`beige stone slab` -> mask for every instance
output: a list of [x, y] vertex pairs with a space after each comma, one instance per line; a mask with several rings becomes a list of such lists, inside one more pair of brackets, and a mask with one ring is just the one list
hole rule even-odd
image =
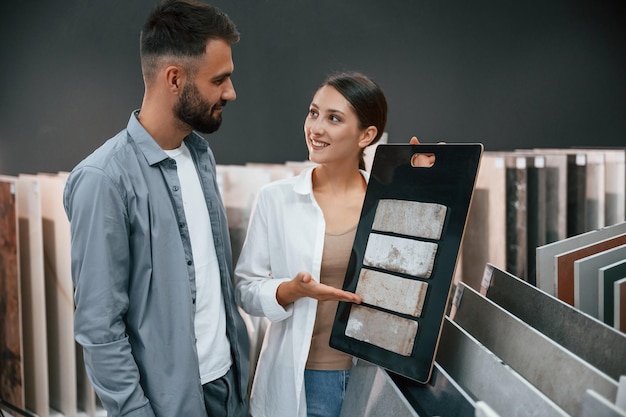
[[363, 268], [360, 272], [356, 290], [356, 294], [362, 297], [363, 302], [393, 311], [418, 317], [422, 316], [421, 315], [427, 291], [428, 285], [426, 282], [414, 280]]
[[35, 175], [20, 174], [17, 182], [19, 209], [20, 255], [20, 270], [22, 289], [23, 310], [25, 392], [26, 408], [41, 417], [48, 417], [49, 411], [48, 345], [47, 340], [43, 243], [42, 216], [41, 200], [39, 180]]
[[353, 305], [348, 320], [345, 334], [349, 337], [368, 343], [404, 356], [410, 356], [412, 352], [413, 347], [418, 328], [418, 323], [414, 321], [385, 312], [358, 305]]
[[390, 271], [397, 272], [424, 278], [429, 278], [431, 275], [438, 246], [436, 243], [422, 241], [403, 238], [379, 234], [371, 233], [368, 240], [363, 262], [365, 265]]
[[378, 203], [373, 224], [372, 229], [380, 231], [391, 232], [411, 236], [436, 240], [440, 239], [445, 219], [447, 206], [435, 203], [427, 203], [416, 201], [411, 201], [387, 199], [381, 199]]

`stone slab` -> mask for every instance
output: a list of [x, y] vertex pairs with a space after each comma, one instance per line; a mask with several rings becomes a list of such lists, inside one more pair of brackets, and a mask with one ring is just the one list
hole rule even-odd
[[479, 288], [483, 268], [486, 262], [491, 262], [501, 267], [506, 268], [506, 207], [505, 203], [506, 189], [506, 178], [505, 153], [501, 152], [485, 151], [481, 159], [473, 199], [466, 226], [465, 237], [462, 247], [462, 253], [465, 261], [462, 265], [461, 280], [474, 288]]
[[436, 243], [379, 234], [377, 233], [371, 233], [369, 237], [363, 261], [364, 265], [389, 271], [401, 273], [423, 278], [429, 278], [432, 273], [438, 246]]
[[400, 391], [408, 401], [416, 412], [421, 416], [431, 416], [464, 417], [470, 415], [474, 411], [475, 405], [474, 399], [435, 361], [431, 378], [427, 383], [423, 384], [393, 373], [387, 372]]
[[409, 279], [368, 269], [363, 268], [360, 273], [356, 290], [356, 294], [362, 297], [363, 302], [369, 304], [399, 313], [420, 317], [426, 296], [428, 285], [426, 282]]
[[558, 298], [571, 305], [575, 305], [575, 293], [574, 284], [575, 276], [574, 265], [575, 261], [606, 250], [614, 248], [618, 246], [626, 244], [626, 234], [622, 234], [617, 236], [594, 243], [559, 254], [555, 258], [557, 285], [557, 294]]
[[22, 335], [21, 290], [19, 272], [19, 246], [17, 194], [16, 178], [1, 177], [0, 182], [0, 359], [0, 398], [19, 409], [24, 409], [25, 404], [24, 381], [24, 363]]
[[78, 405], [77, 383], [76, 346], [73, 333], [74, 313], [73, 285], [71, 277], [70, 236], [70, 226], [62, 204], [65, 177], [54, 174], [38, 173], [42, 203], [43, 232], [46, 292], [46, 308], [48, 343], [50, 402], [51, 407], [59, 411], [66, 417], [76, 417]]
[[359, 359], [355, 366], [351, 369], [350, 380], [345, 394], [340, 417], [352, 417], [356, 416], [369, 417], [425, 417], [416, 412], [393, 381], [390, 375], [381, 368]]
[[614, 327], [622, 332], [626, 333], [626, 279], [620, 279], [614, 283]]
[[626, 411], [618, 407], [603, 396], [592, 390], [587, 390], [584, 396], [582, 407], [581, 417], [626, 417]]
[[440, 239], [444, 225], [447, 208], [443, 205], [435, 203], [428, 203], [416, 201], [397, 200], [389, 199], [381, 199], [378, 203], [372, 227], [373, 230], [385, 232], [390, 232], [420, 238], [437, 240]]
[[617, 388], [617, 381], [552, 340], [471, 288], [460, 283], [463, 288], [454, 321], [488, 349], [566, 412], [573, 415], [580, 415], [583, 395], [587, 389], [592, 389], [609, 399], [615, 399]]
[[37, 176], [32, 175], [20, 174], [17, 180], [19, 215], [20, 251], [20, 271], [22, 288], [24, 359], [25, 402], [26, 408], [41, 417], [49, 417], [48, 348], [46, 326], [45, 278], [44, 271], [42, 215], [40, 186]]
[[600, 293], [599, 288], [600, 284], [599, 273], [599, 269], [615, 262], [626, 259], [626, 244], [609, 249], [575, 261], [574, 264], [574, 306], [584, 312], [594, 317], [599, 319], [599, 297]]
[[503, 416], [516, 417], [531, 417], [568, 416], [566, 412], [535, 387], [518, 372], [507, 364], [454, 321], [446, 318], [444, 322], [443, 329], [436, 361], [469, 395], [477, 401], [483, 401], [489, 404], [491, 408]]
[[528, 275], [527, 266], [527, 252], [528, 248], [527, 241], [527, 181], [526, 158], [511, 153], [506, 159], [506, 269], [526, 280]]
[[599, 319], [608, 325], [613, 327], [614, 321], [614, 283], [619, 280], [626, 277], [626, 258], [609, 265], [599, 268], [598, 297], [598, 307]]
[[406, 356], [411, 355], [418, 329], [418, 322], [381, 311], [358, 305], [352, 307], [345, 332], [346, 336], [359, 340], [401, 355]]
[[583, 313], [553, 296], [525, 282], [519, 278], [489, 263], [485, 268], [481, 290], [481, 294], [533, 328], [616, 380], [622, 375], [626, 374], [626, 362], [623, 357], [626, 350], [626, 335]]
[[[537, 272], [537, 287], [551, 295], [555, 296], [557, 293], [557, 278], [555, 260], [555, 256], [566, 252], [622, 234], [626, 234], [626, 221], [621, 223], [567, 238], [561, 239], [536, 248]], [[495, 262], [489, 262], [498, 267], [504, 267]], [[553, 223], [548, 216], [548, 225]], [[546, 156], [546, 163], [549, 163], [549, 156]]]

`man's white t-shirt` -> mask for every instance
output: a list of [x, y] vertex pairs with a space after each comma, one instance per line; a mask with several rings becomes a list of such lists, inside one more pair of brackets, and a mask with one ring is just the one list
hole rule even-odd
[[221, 289], [220, 271], [213, 238], [209, 214], [201, 184], [191, 154], [183, 142], [178, 149], [164, 151], [177, 162], [177, 171], [180, 183], [185, 215], [192, 248], [196, 285], [196, 311], [194, 323], [201, 381], [204, 384], [224, 376], [230, 368], [232, 363], [229, 340], [226, 335], [226, 324], [225, 307]]

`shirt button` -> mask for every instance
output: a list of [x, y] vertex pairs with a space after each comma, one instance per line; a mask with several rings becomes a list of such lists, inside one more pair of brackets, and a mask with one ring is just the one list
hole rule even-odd
[[180, 223], [179, 226], [180, 228], [184, 228], [185, 226], [185, 224], [184, 223]]
[[177, 191], [180, 189], [178, 188], [180, 187], [176, 186], [171, 187], [173, 188], [173, 191]]
[[187, 263], [188, 265], [192, 265], [192, 261], [190, 260], [188, 260]]

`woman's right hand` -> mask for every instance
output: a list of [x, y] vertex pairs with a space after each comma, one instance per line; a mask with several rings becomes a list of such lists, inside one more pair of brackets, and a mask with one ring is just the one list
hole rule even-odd
[[307, 297], [315, 298], [319, 301], [324, 301], [333, 300], [361, 304], [361, 297], [355, 294], [317, 282], [308, 272], [299, 272], [293, 279], [287, 282], [280, 284], [276, 293], [276, 297], [279, 304], [284, 307], [300, 298]]

